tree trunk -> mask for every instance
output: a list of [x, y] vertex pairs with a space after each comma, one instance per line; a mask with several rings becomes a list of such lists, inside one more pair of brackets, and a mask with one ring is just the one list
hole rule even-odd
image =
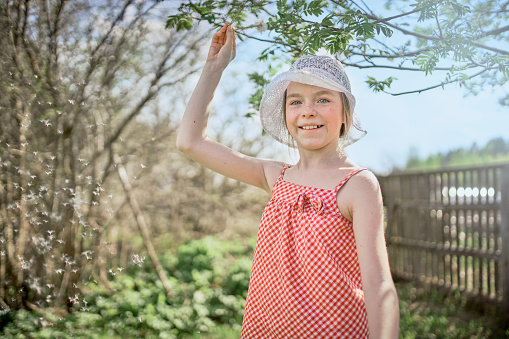
[[121, 161], [120, 157], [114, 153], [113, 158], [115, 164], [125, 192], [127, 196], [129, 204], [134, 215], [138, 226], [143, 237], [145, 246], [149, 256], [153, 263], [159, 277], [168, 295], [172, 295], [173, 293], [166, 275], [162, 266], [159, 261], [150, 236], [147, 224], [136, 199], [132, 191], [131, 185], [126, 170]]

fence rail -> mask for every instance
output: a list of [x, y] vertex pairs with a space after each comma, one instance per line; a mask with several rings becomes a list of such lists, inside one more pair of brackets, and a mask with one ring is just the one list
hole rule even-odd
[[491, 302], [502, 306], [505, 313], [509, 315], [509, 164], [414, 173], [400, 173], [379, 178], [386, 209], [387, 224], [386, 235], [389, 258], [393, 275], [422, 281], [451, 290], [457, 290], [474, 299]]

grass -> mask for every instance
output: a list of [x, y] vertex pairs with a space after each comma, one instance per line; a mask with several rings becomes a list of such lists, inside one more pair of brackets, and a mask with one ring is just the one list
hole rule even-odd
[[400, 301], [400, 339], [436, 338], [455, 339], [486, 338], [490, 339], [509, 338], [509, 324], [503, 322], [501, 311], [494, 307], [487, 307], [483, 310], [471, 304], [457, 292], [453, 294], [446, 294], [440, 293], [435, 289], [423, 287], [416, 287], [413, 283], [401, 281], [396, 284]]
[[186, 336], [182, 338], [184, 339], [238, 339], [240, 336], [240, 329], [232, 329], [230, 326], [223, 325], [215, 327], [212, 331], [205, 334], [201, 333], [197, 333], [191, 336]]

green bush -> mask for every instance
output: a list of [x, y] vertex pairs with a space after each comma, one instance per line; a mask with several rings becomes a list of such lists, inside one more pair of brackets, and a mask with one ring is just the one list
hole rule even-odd
[[173, 295], [167, 297], [158, 276], [149, 263], [141, 267], [135, 266], [131, 267], [123, 274], [117, 274], [111, 284], [115, 292], [109, 294], [100, 286], [90, 283], [87, 287], [91, 292], [85, 296], [86, 308], [83, 301], [72, 310], [71, 315], [63, 319], [56, 319], [48, 325], [39, 314], [22, 310], [8, 313], [2, 320], [7, 323], [0, 332], [0, 337], [13, 338], [28, 336], [38, 338], [67, 338], [71, 333], [74, 337], [91, 338], [130, 338], [134, 337], [155, 338], [179, 338], [197, 333], [206, 333], [221, 325], [227, 326], [238, 333], [241, 325], [251, 266], [253, 246], [230, 242], [224, 242], [211, 237], [201, 239], [189, 242], [179, 247], [175, 256], [165, 255], [162, 261], [168, 273]]

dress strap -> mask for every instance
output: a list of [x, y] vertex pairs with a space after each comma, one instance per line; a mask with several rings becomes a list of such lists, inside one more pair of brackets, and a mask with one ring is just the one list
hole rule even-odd
[[359, 168], [361, 169], [356, 169], [352, 171], [343, 179], [341, 181], [335, 188], [334, 193], [334, 195], [337, 195], [338, 192], [342, 187], [351, 177], [360, 172], [369, 169], [363, 168]]
[[286, 170], [290, 167], [292, 166], [289, 164], [285, 164], [285, 165], [282, 170], [278, 179], [276, 180], [279, 181], [283, 180], [284, 175]]

